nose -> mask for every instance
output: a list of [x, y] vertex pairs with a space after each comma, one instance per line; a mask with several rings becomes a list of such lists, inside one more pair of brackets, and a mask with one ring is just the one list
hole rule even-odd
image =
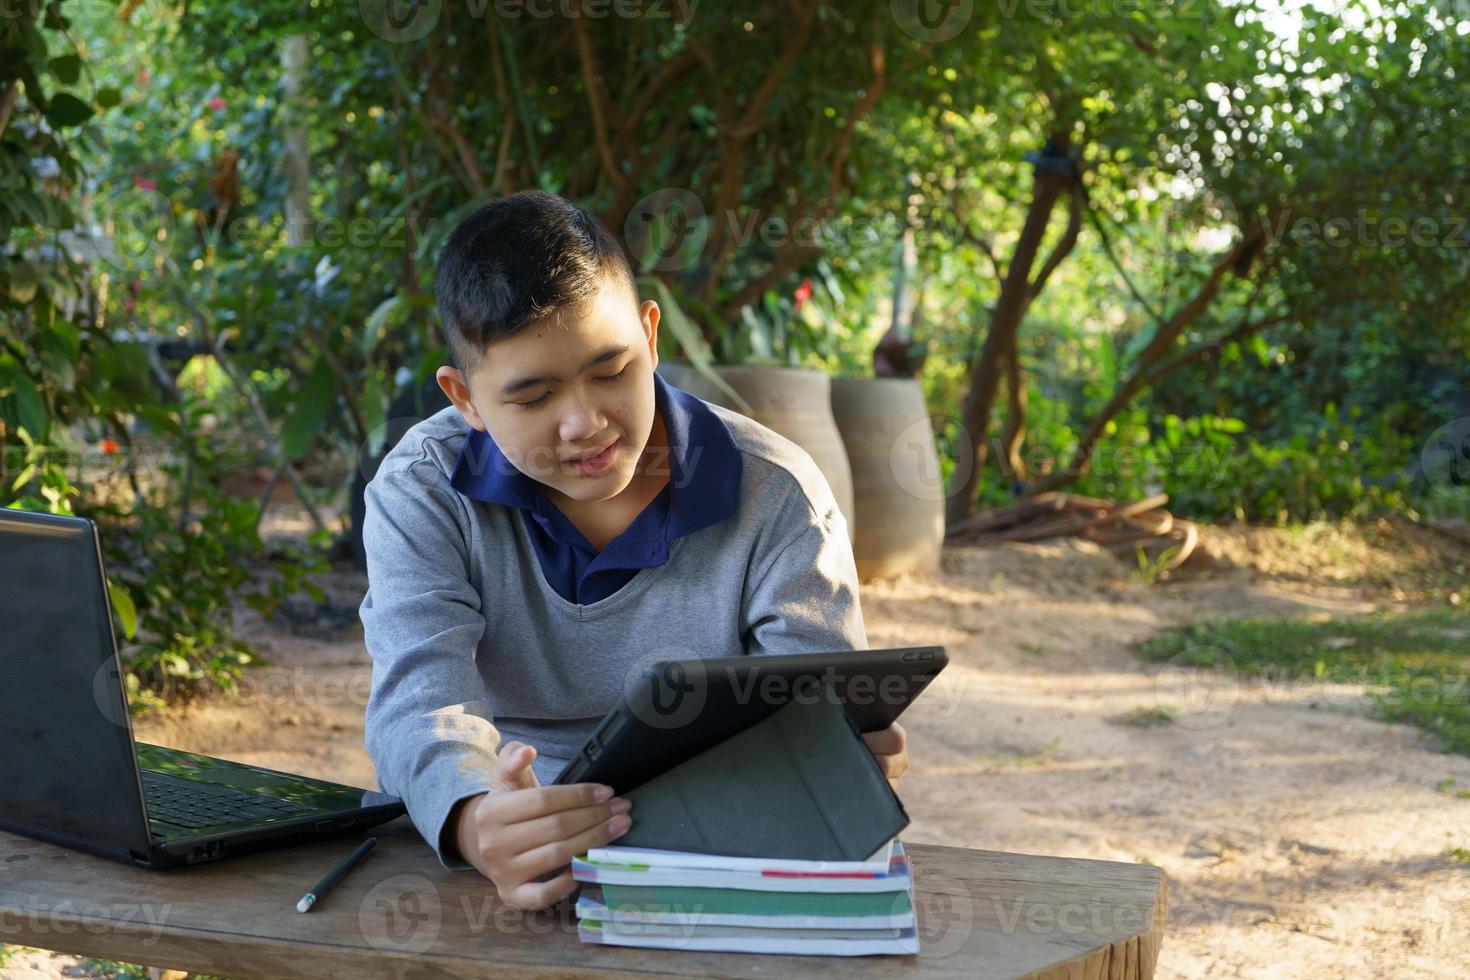
[[607, 425], [606, 417], [591, 395], [584, 389], [563, 403], [567, 407], [559, 420], [559, 436], [564, 443], [571, 444], [584, 445], [606, 429]]

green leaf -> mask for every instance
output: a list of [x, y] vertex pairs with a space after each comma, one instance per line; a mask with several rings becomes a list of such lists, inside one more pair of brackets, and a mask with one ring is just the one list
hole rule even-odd
[[127, 639], [131, 640], [135, 638], [138, 624], [138, 615], [134, 600], [130, 592], [124, 585], [109, 578], [108, 583], [112, 607], [120, 622], [123, 632]]
[[78, 56], [73, 54], [61, 56], [53, 59], [49, 62], [50, 69], [61, 83], [68, 86], [76, 84], [80, 74], [81, 61]]
[[0, 375], [0, 387], [10, 387], [10, 395], [0, 399], [0, 414], [26, 430], [37, 442], [43, 439], [49, 424], [49, 413], [43, 398], [33, 381], [16, 366], [12, 365], [4, 375]]
[[395, 294], [382, 302], [374, 309], [365, 322], [361, 342], [361, 349], [364, 356], [369, 356], [376, 346], [390, 320], [404, 308], [404, 297], [400, 294]]
[[48, 122], [57, 127], [65, 127], [79, 125], [91, 117], [94, 109], [88, 104], [70, 93], [60, 92], [51, 98], [45, 110], [45, 116]]
[[334, 405], [336, 392], [336, 379], [326, 358], [320, 358], [296, 400], [294, 407], [284, 426], [282, 437], [282, 449], [287, 458], [293, 460], [300, 458], [306, 451]]
[[650, 289], [657, 293], [662, 316], [661, 323], [669, 330], [692, 365], [704, 376], [717, 386], [745, 412], [752, 411], [744, 399], [721, 377], [712, 370], [713, 354], [697, 327], [689, 318], [665, 282], [655, 276], [638, 277], [637, 283], [646, 290]]
[[68, 393], [74, 386], [76, 378], [76, 370], [72, 361], [68, 359], [56, 350], [43, 347], [38, 354], [43, 373], [51, 377], [55, 388]]
[[97, 95], [97, 105], [101, 108], [111, 108], [120, 104], [121, 98], [121, 93], [116, 87], [105, 87], [98, 90]]
[[9, 489], [12, 494], [30, 482], [36, 474], [37, 468], [33, 462], [20, 471], [13, 481]]
[[21, 304], [29, 304], [35, 298], [39, 285], [39, 276], [33, 265], [22, 260], [18, 260], [10, 262], [8, 277], [9, 281], [8, 290], [12, 299]]
[[366, 451], [374, 457], [380, 451], [386, 435], [386, 416], [387, 402], [380, 378], [374, 373], [370, 373], [364, 380], [363, 387], [359, 393], [358, 399], [363, 415], [363, 423], [368, 433], [368, 445]]
[[[69, 320], [52, 316], [47, 332], [43, 336], [43, 344], [56, 350], [74, 364], [80, 358], [80, 332], [77, 326]], [[54, 314], [54, 307], [48, 311]]]

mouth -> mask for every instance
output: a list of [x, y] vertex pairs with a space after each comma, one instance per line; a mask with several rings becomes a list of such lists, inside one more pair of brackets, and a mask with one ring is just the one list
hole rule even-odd
[[591, 474], [598, 473], [610, 466], [616, 447], [620, 441], [619, 436], [599, 450], [566, 460], [567, 465], [580, 474]]

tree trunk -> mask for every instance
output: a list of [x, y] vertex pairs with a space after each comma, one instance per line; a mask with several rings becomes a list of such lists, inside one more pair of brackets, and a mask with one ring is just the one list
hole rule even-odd
[[309, 139], [308, 122], [301, 101], [301, 91], [308, 63], [308, 38], [302, 34], [284, 38], [282, 49], [283, 80], [286, 107], [285, 152], [285, 166], [288, 178], [288, 187], [284, 210], [288, 246], [297, 247], [306, 244], [310, 194]]
[[1028, 478], [1028, 471], [1020, 449], [1024, 442], [1026, 427], [1027, 397], [1026, 379], [1021, 368], [1018, 347], [1013, 342], [1007, 360], [1007, 382], [1008, 402], [1006, 423], [1001, 442], [1009, 478], [1015, 483], [1024, 483]]
[[913, 185], [910, 179], [904, 182], [903, 202], [904, 228], [897, 252], [892, 299], [892, 312], [890, 326], [876, 346], [873, 355], [875, 377], [899, 378], [916, 376], [923, 365], [914, 363], [911, 351], [913, 341], [912, 326], [915, 303], [914, 279], [916, 274], [917, 260], [914, 225], [909, 216], [908, 196]]
[[[1053, 167], [1038, 167], [1034, 175], [1033, 194], [1019, 239], [1013, 251], [991, 319], [985, 341], [970, 372], [971, 384], [962, 407], [960, 444], [970, 447], [970, 466], [957, 465], [946, 505], [947, 524], [952, 526], [966, 516], [987, 457], [986, 442], [1003, 371], [1024, 314], [1033, 297], [1030, 276], [1052, 214], [1059, 199], [1076, 181], [1075, 173]], [[1051, 138], [1044, 160], [1067, 153], [1071, 142], [1064, 132]]]

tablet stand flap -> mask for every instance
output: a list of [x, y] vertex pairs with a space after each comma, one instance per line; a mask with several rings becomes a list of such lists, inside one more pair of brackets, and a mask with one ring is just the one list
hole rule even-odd
[[864, 860], [909, 824], [909, 818], [857, 729], [827, 683], [811, 677], [793, 690], [791, 700], [765, 719], [623, 795], [632, 801], [632, 828], [615, 840], [615, 844], [736, 856], [821, 860]]

